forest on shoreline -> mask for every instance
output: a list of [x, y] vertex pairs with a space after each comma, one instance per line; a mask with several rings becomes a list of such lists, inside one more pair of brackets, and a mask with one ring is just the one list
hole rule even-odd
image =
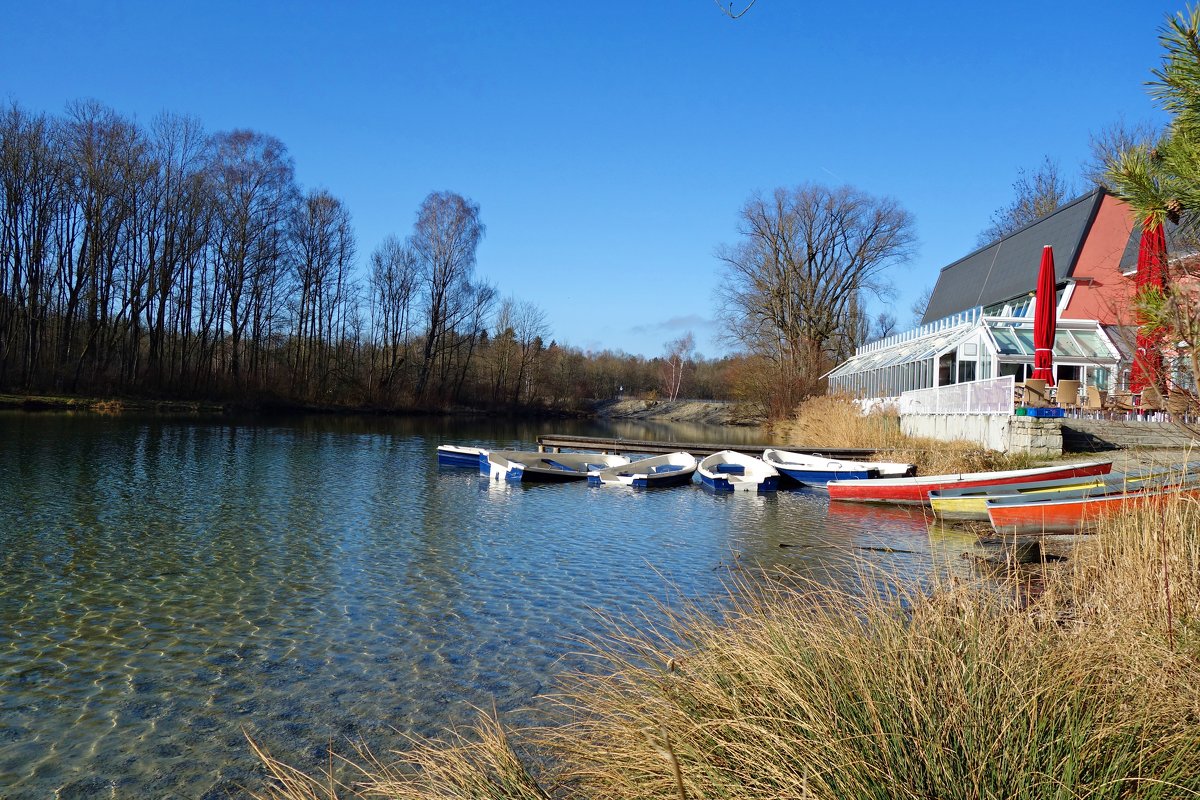
[[247, 130], [207, 133], [195, 118], [164, 113], [145, 127], [97, 101], [72, 102], [62, 116], [35, 113], [14, 102], [0, 113], [0, 390], [23, 396], [128, 398], [143, 401], [198, 401], [252, 408], [436, 411], [462, 407], [528, 413], [588, 409], [592, 400], [622, 395], [760, 401], [762, 365], [753, 355], [706, 359], [696, 353], [690, 334], [667, 344], [661, 357], [583, 350], [555, 342], [543, 311], [530, 302], [507, 296], [475, 274], [475, 250], [485, 231], [479, 205], [453, 192], [432, 192], [422, 203], [409, 236], [389, 236], [360, 263], [349, 210], [330, 190], [300, 188], [287, 147], [274, 136]]

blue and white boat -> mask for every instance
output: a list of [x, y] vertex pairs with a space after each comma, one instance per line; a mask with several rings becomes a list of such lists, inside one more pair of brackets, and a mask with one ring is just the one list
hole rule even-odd
[[823, 487], [831, 480], [869, 479], [887, 477], [901, 477], [914, 474], [915, 465], [889, 462], [865, 462], [831, 458], [815, 454], [807, 454], [767, 447], [763, 453], [762, 459], [777, 470], [786, 483]]
[[505, 450], [484, 452], [478, 462], [481, 474], [494, 481], [519, 482], [561, 482], [586, 480], [590, 471], [628, 464], [630, 459], [625, 456], [590, 453], [552, 453], [532, 451], [518, 451]]
[[587, 477], [590, 485], [623, 485], [638, 488], [661, 488], [685, 485], [691, 483], [697, 467], [697, 459], [689, 453], [680, 451], [633, 461], [626, 465], [615, 466], [591, 471]]
[[488, 452], [485, 448], [453, 445], [439, 445], [437, 449], [438, 464], [442, 466], [473, 468], [478, 468], [480, 464], [480, 457]]
[[779, 472], [785, 483], [813, 486], [823, 486], [831, 480], [842, 480], [878, 478], [880, 472], [864, 462], [847, 461], [777, 449], [768, 448], [763, 451], [762, 460], [773, 467]]
[[760, 459], [730, 450], [723, 450], [706, 457], [700, 462], [697, 471], [704, 486], [715, 491], [773, 492], [778, 488], [779, 474], [775, 468]]

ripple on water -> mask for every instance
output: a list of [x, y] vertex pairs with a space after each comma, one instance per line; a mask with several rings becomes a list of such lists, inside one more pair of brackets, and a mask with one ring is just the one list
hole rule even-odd
[[561, 670], [579, 666], [579, 640], [604, 632], [597, 615], [654, 614], [654, 603], [718, 597], [732, 563], [781, 565], [814, 575], [871, 541], [903, 542], [905, 571], [929, 570], [930, 537], [920, 516], [830, 509], [820, 494], [780, 493], [778, 497], [723, 497], [696, 490], [646, 492], [568, 485], [529, 487], [494, 484], [469, 471], [437, 469], [433, 450], [443, 439], [512, 447], [532, 435], [497, 430], [438, 434], [437, 421], [304, 421], [275, 425], [0, 414], [0, 630], [0, 783], [9, 798], [225, 796], [262, 779], [242, 732], [249, 732], [278, 756], [309, 769], [325, 763], [327, 743], [362, 738], [378, 752], [402, 744], [398, 732], [432, 735], [493, 705], [518, 722], [542, 720], [538, 699]]

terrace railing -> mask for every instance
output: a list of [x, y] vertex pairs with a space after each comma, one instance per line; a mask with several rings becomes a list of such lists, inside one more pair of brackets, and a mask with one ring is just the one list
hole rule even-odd
[[898, 405], [901, 414], [992, 414], [1011, 415], [1014, 411], [1014, 376], [1003, 376], [997, 378], [904, 392], [900, 397]]

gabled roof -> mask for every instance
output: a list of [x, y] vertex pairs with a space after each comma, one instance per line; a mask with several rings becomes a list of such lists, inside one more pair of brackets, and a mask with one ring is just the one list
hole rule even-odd
[[987, 306], [1027, 294], [1035, 289], [1043, 245], [1051, 245], [1054, 250], [1056, 279], [1060, 282], [1072, 273], [1085, 239], [1105, 194], [1103, 189], [1097, 188], [991, 244], [980, 249], [942, 269], [922, 321], [930, 322], [976, 306]]

